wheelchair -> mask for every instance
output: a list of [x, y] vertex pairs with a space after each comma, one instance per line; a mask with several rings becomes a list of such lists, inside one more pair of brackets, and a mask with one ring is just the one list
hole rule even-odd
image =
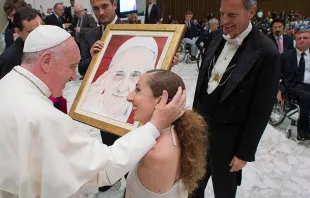
[[[191, 53], [190, 55], [191, 46], [190, 44], [186, 44], [182, 42], [181, 43], [179, 47], [178, 52], [179, 55], [178, 60], [180, 62], [184, 62], [184, 60], [186, 64], [187, 64], [191, 62]], [[199, 53], [199, 54], [197, 58], [197, 66], [198, 70], [199, 70], [201, 62], [202, 62], [202, 56], [200, 52]]]
[[293, 127], [297, 127], [297, 120], [292, 116], [295, 115], [297, 112], [297, 119], [299, 118], [300, 110], [297, 100], [292, 99], [287, 97], [286, 99], [285, 97], [284, 103], [279, 102], [281, 101], [276, 100], [275, 105], [274, 103], [273, 109], [271, 115], [269, 119], [269, 124], [275, 127], [279, 126], [284, 122], [285, 118], [287, 118], [291, 121], [290, 125], [286, 131], [286, 136], [289, 140], [290, 139], [292, 135], [292, 131]]

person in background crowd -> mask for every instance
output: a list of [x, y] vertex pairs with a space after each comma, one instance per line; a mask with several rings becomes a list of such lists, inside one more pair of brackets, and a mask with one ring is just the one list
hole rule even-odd
[[5, 28], [5, 33], [4, 37], [5, 41], [5, 49], [12, 45], [17, 38], [18, 37], [17, 33], [14, 32], [14, 26], [13, 22], [14, 18], [14, 14], [15, 14], [17, 10], [23, 7], [27, 7], [27, 3], [23, 0], [6, 0], [4, 3], [3, 8], [5, 13], [6, 13], [9, 23], [6, 29]]

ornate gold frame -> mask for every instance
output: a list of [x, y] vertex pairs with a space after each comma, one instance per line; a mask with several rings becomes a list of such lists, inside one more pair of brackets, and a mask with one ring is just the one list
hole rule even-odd
[[[186, 29], [185, 25], [169, 24], [160, 24], [156, 25], [142, 24], [111, 24], [107, 26], [101, 39], [104, 43], [104, 45], [109, 45], [106, 42], [107, 37], [111, 31], [121, 31], [128, 32], [133, 31], [154, 32], [172, 32], [174, 33], [167, 52], [162, 65], [161, 69], [170, 70], [172, 66], [172, 62], [175, 55], [176, 54]], [[81, 122], [99, 129], [101, 129], [120, 136], [124, 135], [130, 130], [117, 126], [113, 125], [91, 117], [86, 116], [76, 112], [79, 102], [80, 104], [81, 97], [84, 91], [85, 91], [85, 87], [88, 81], [91, 80], [91, 75], [98, 61], [101, 61], [99, 55], [101, 53], [97, 53], [93, 58], [90, 64], [87, 72], [81, 85], [76, 97], [70, 110], [69, 115], [75, 120]]]

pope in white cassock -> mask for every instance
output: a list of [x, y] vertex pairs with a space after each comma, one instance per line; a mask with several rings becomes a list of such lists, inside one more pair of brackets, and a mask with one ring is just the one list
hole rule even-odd
[[150, 122], [118, 139], [113, 146], [109, 147], [95, 139], [88, 136], [69, 116], [54, 108], [52, 102], [47, 98], [52, 94], [56, 96], [62, 94], [62, 90], [67, 82], [76, 78], [76, 68], [80, 59], [79, 50], [73, 38], [64, 30], [56, 26], [40, 26], [29, 34], [24, 46], [24, 54], [21, 66], [17, 66], [0, 81], [0, 198], [7, 198], [55, 198], [78, 197], [80, 188], [86, 183], [98, 186], [110, 185], [119, 180], [122, 176], [133, 168], [137, 163], [155, 144], [160, 131], [167, 127], [182, 115], [185, 102], [185, 95], [180, 88], [176, 97], [167, 105], [167, 92], [163, 93], [162, 99], [155, 111]]

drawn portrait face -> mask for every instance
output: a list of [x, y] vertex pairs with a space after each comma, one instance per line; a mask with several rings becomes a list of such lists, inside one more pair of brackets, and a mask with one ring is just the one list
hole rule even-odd
[[114, 116], [121, 115], [126, 115], [126, 111], [131, 110], [131, 105], [126, 99], [130, 92], [134, 90], [135, 86], [141, 75], [149, 70], [154, 69], [154, 65], [155, 55], [152, 51], [143, 47], [134, 47], [132, 48], [120, 53], [117, 57], [113, 58], [110, 67], [108, 71], [107, 80], [103, 94], [107, 113]]
[[135, 88], [136, 84], [141, 76], [146, 72], [155, 68], [158, 52], [158, 47], [156, 41], [151, 37], [133, 37], [120, 46], [113, 57], [107, 70], [93, 82], [90, 86], [85, 103], [82, 107], [83, 109], [99, 115], [114, 119], [122, 122], [126, 122], [132, 111], [132, 104], [127, 101], [127, 97]]

